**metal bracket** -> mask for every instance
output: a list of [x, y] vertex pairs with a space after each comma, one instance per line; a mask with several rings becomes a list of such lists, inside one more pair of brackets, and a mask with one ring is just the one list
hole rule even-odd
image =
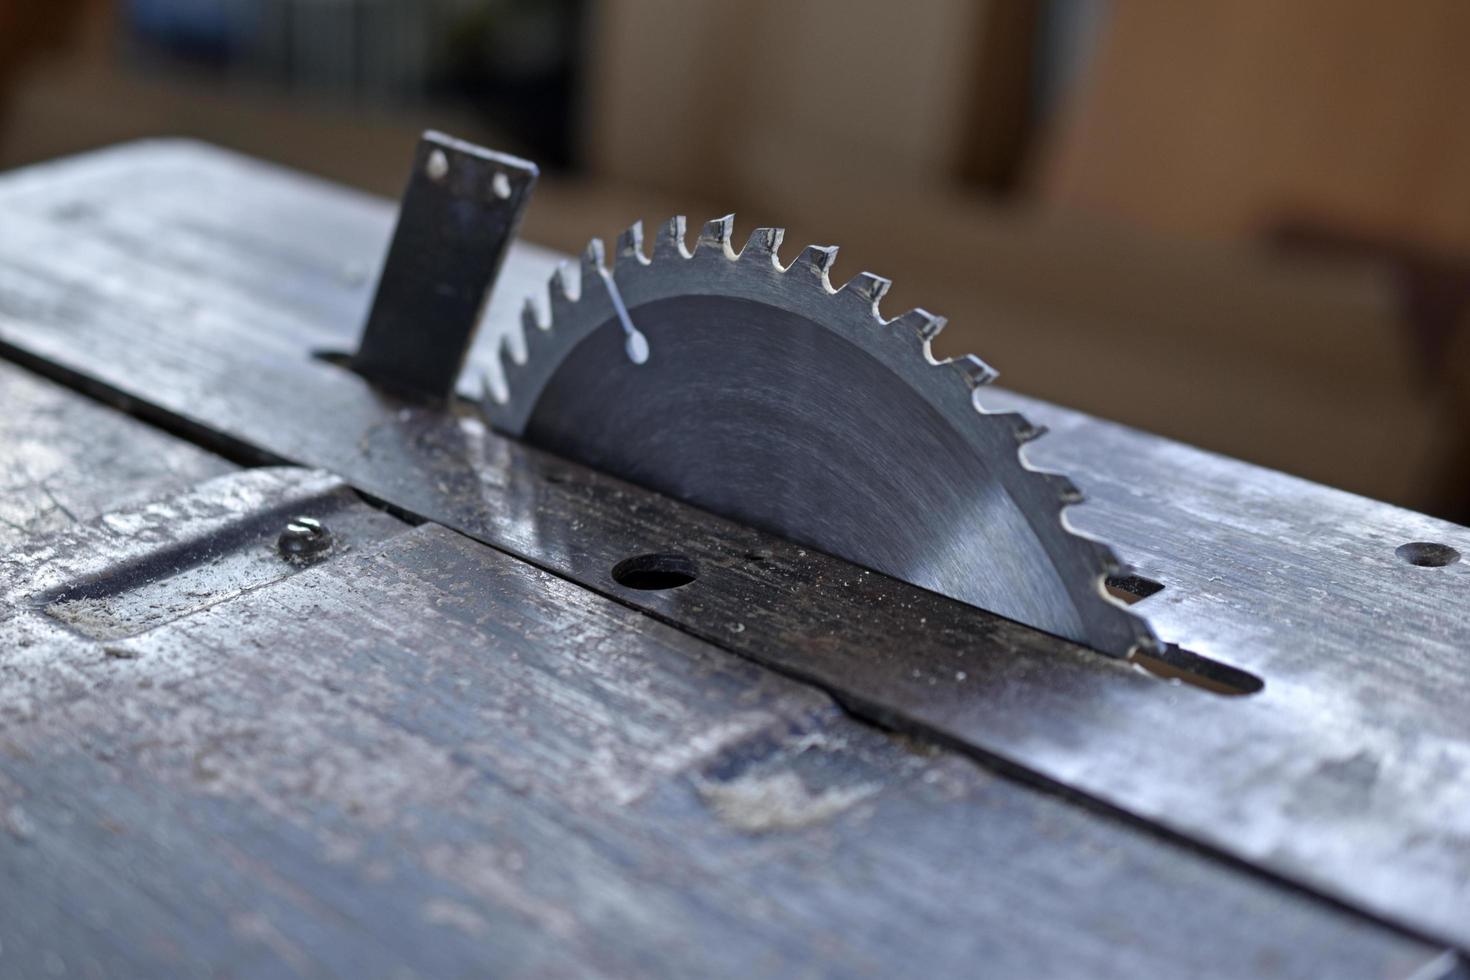
[[401, 204], [397, 224], [370, 313], [350, 367], [369, 380], [405, 394], [443, 400], [451, 397], [508, 248], [515, 235], [539, 171], [535, 164], [432, 131], [423, 134]]

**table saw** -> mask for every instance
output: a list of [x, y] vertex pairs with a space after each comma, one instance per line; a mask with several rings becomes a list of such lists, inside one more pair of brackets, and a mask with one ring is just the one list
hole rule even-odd
[[1470, 533], [1459, 527], [1006, 392], [982, 360], [932, 357], [939, 316], [883, 311], [880, 276], [833, 281], [835, 248], [786, 246], [778, 229], [639, 224], [574, 260], [515, 238], [537, 174], [528, 162], [427, 133], [399, 205], [188, 141], [130, 144], [0, 177], [0, 883], [0, 976], [1084, 976], [1459, 977], [1470, 939]]

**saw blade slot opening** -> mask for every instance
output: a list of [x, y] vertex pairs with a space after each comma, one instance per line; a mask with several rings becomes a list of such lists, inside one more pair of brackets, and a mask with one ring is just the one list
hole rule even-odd
[[1172, 644], [1168, 644], [1162, 649], [1151, 653], [1135, 650], [1129, 654], [1128, 661], [1156, 678], [1187, 684], [1219, 695], [1235, 697], [1256, 694], [1265, 688], [1264, 680], [1257, 675]]
[[1131, 605], [1156, 594], [1165, 588], [1164, 584], [1137, 574], [1107, 576], [1105, 583], [1108, 594], [1126, 604]]
[[339, 367], [351, 369], [352, 354], [348, 352], [330, 349], [319, 349], [311, 351], [311, 357], [316, 360]]

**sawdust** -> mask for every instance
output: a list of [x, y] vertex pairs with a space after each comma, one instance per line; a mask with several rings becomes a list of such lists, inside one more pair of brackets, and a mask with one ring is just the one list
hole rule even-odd
[[86, 636], [101, 640], [115, 639], [127, 635], [133, 625], [119, 615], [115, 603], [105, 598], [92, 598], [88, 597], [51, 602], [46, 608], [46, 613], [54, 619], [70, 626]]
[[867, 783], [812, 792], [794, 772], [784, 771], [769, 775], [745, 775], [727, 782], [701, 781], [697, 786], [700, 796], [720, 820], [737, 830], [748, 833], [761, 833], [797, 829], [825, 822], [878, 792], [879, 785]]

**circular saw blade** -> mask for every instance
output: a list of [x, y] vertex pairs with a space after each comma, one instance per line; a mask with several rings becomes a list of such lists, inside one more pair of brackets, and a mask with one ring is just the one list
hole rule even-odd
[[975, 394], [995, 373], [975, 357], [935, 360], [929, 346], [945, 321], [918, 309], [885, 321], [878, 308], [889, 281], [864, 273], [836, 290], [827, 278], [837, 249], [810, 246], [788, 267], [778, 259], [781, 231], [759, 228], [738, 254], [731, 245], [732, 217], [710, 222], [689, 251], [682, 217], [666, 224], [647, 257], [638, 224], [620, 237], [611, 271], [596, 240], [583, 256], [578, 289], [560, 269], [551, 281], [549, 319], [527, 300], [521, 345], [506, 338], [485, 410], [495, 428], [533, 444], [718, 514], [1114, 655], [1158, 645], [1146, 623], [1106, 593], [1105, 578], [1121, 571], [1111, 549], [1068, 528], [1064, 511], [1082, 498], [1067, 478], [1026, 466], [1020, 447], [1040, 433], [1020, 415], [981, 410]]

